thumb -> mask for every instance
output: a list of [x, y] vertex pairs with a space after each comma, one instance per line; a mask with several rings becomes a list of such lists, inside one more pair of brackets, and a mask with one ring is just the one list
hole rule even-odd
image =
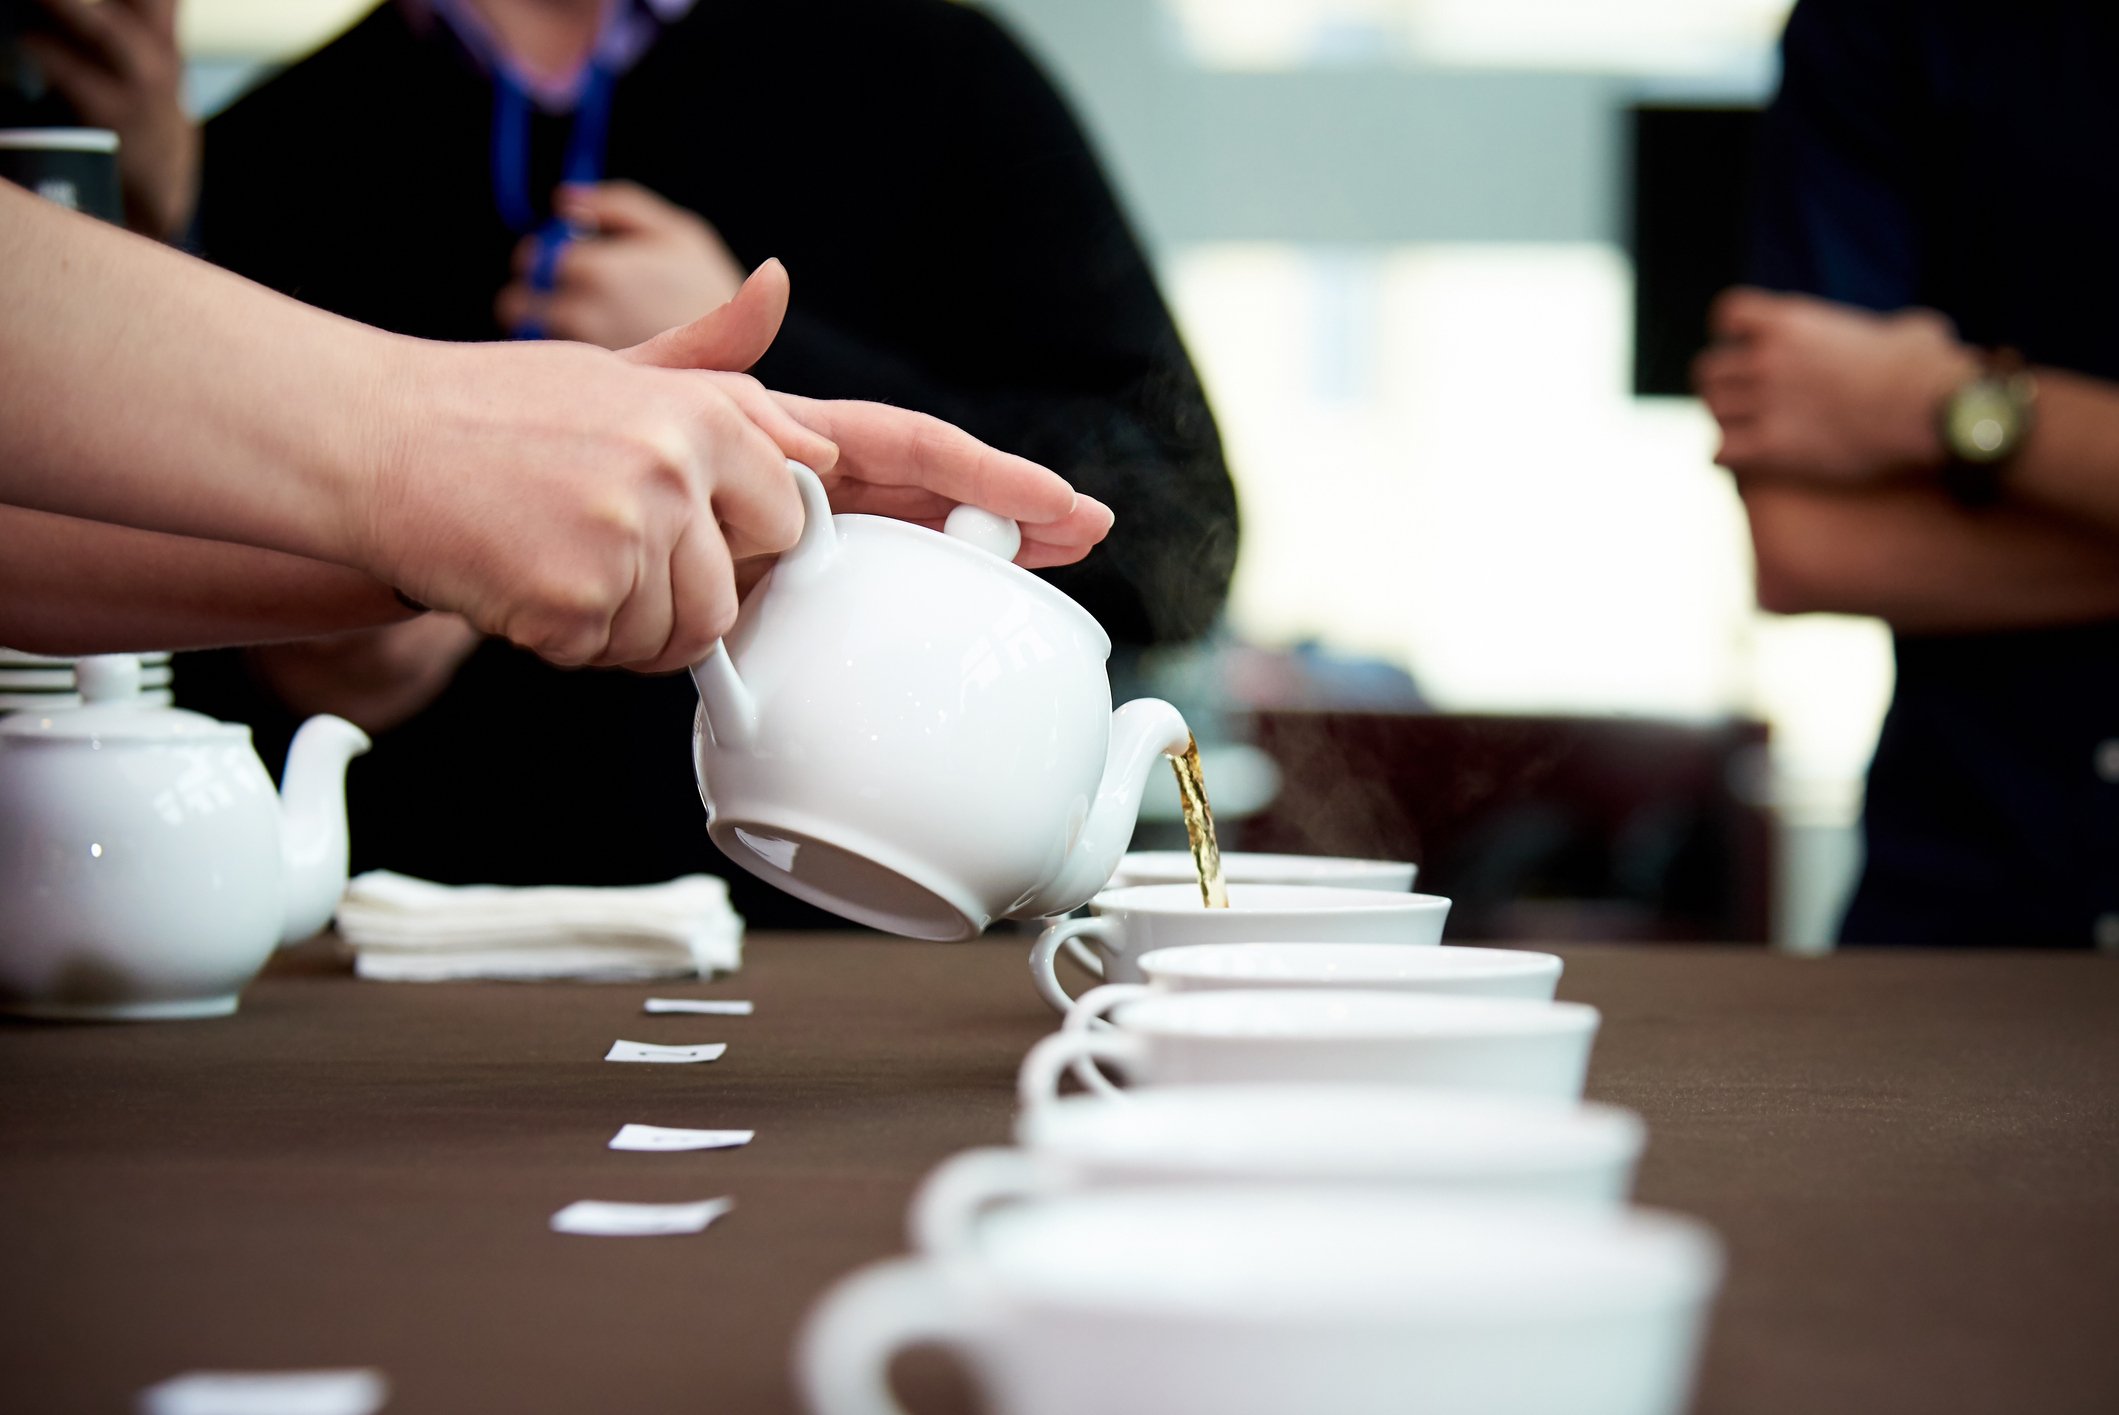
[[778, 333], [788, 305], [789, 279], [783, 264], [771, 258], [751, 274], [731, 300], [689, 324], [671, 329], [621, 353], [629, 361], [655, 367], [743, 371], [762, 357]]

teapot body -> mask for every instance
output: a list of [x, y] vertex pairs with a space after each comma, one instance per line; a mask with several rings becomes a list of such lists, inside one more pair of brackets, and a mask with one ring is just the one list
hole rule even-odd
[[1104, 776], [1112, 728], [1107, 636], [1087, 612], [1047, 584], [973, 544], [912, 525], [870, 516], [841, 515], [831, 544], [782, 562], [750, 596], [723, 647], [750, 698], [748, 721], [730, 724], [709, 695], [695, 729], [695, 759], [712, 839], [733, 860], [798, 897], [892, 933], [925, 939], [966, 939], [1033, 898], [1060, 873], [1084, 829]]
[[140, 1019], [224, 1015], [280, 939], [284, 910], [279, 799], [245, 729], [215, 724], [156, 741], [15, 734], [0, 738], [0, 1011], [33, 1016]]

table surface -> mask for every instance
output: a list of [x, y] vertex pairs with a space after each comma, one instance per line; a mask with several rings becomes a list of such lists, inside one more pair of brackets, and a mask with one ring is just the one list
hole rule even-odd
[[[754, 937], [744, 973], [707, 986], [358, 983], [315, 949], [280, 962], [227, 1021], [129, 1026], [0, 1025], [0, 1390], [11, 1409], [127, 1411], [138, 1389], [182, 1370], [379, 1366], [393, 1383], [392, 1414], [692, 1409], [749, 1414], [793, 1409], [786, 1353], [800, 1314], [836, 1275], [901, 1248], [903, 1206], [918, 1176], [951, 1150], [1007, 1138], [1016, 1061], [1053, 1020], [1030, 991], [1020, 939], [939, 946], [837, 936]], [[1697, 1412], [2119, 1410], [2119, 1045], [2119, 960], [2083, 955], [1868, 953], [1802, 960], [1735, 948], [1575, 948], [1560, 992], [1604, 1009], [1589, 1090], [1649, 1120], [1639, 1199], [1704, 1216], [1725, 1236], [1732, 1266], [1709, 1343]], [[548, 1216], [575, 1198], [668, 1202], [728, 1194], [738, 1207], [703, 1236], [601, 1240], [551, 1234]], [[757, 1130], [747, 1149], [687, 1154], [612, 1153], [605, 1145], [622, 1122]], [[726, 1057], [708, 1065], [606, 1065], [601, 1055], [617, 1039], [729, 1042]], [[641, 1016], [648, 995], [752, 997], [754, 1017]], [[917, 1409], [964, 1409], [965, 1391], [936, 1357], [904, 1373]]]

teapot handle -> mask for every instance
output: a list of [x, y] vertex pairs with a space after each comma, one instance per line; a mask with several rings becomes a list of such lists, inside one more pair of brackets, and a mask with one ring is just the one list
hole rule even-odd
[[806, 579], [821, 571], [831, 560], [840, 543], [827, 493], [816, 473], [803, 464], [790, 460], [787, 465], [794, 479], [804, 507], [804, 527], [795, 544], [781, 555], [775, 567], [775, 573], [785, 579]]
[[[758, 712], [755, 699], [736, 671], [724, 641], [717, 641], [704, 659], [692, 667], [691, 674], [701, 696], [706, 725], [717, 745], [743, 747], [755, 739]], [[791, 460], [787, 463], [804, 506], [804, 526], [795, 544], [781, 556], [771, 573], [786, 583], [798, 583], [822, 572], [834, 557], [840, 543], [827, 494], [818, 476], [809, 467]]]

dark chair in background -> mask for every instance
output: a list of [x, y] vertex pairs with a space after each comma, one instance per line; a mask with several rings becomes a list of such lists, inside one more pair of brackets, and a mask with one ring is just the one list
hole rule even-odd
[[1451, 940], [1498, 939], [1764, 942], [1769, 938], [1773, 827], [1763, 797], [1767, 729], [1761, 722], [1738, 720], [1703, 725], [1639, 719], [1266, 710], [1253, 717], [1251, 740], [1273, 757], [1284, 779], [1269, 808], [1231, 829], [1231, 848], [1408, 859], [1420, 864], [1419, 889], [1452, 897]]

